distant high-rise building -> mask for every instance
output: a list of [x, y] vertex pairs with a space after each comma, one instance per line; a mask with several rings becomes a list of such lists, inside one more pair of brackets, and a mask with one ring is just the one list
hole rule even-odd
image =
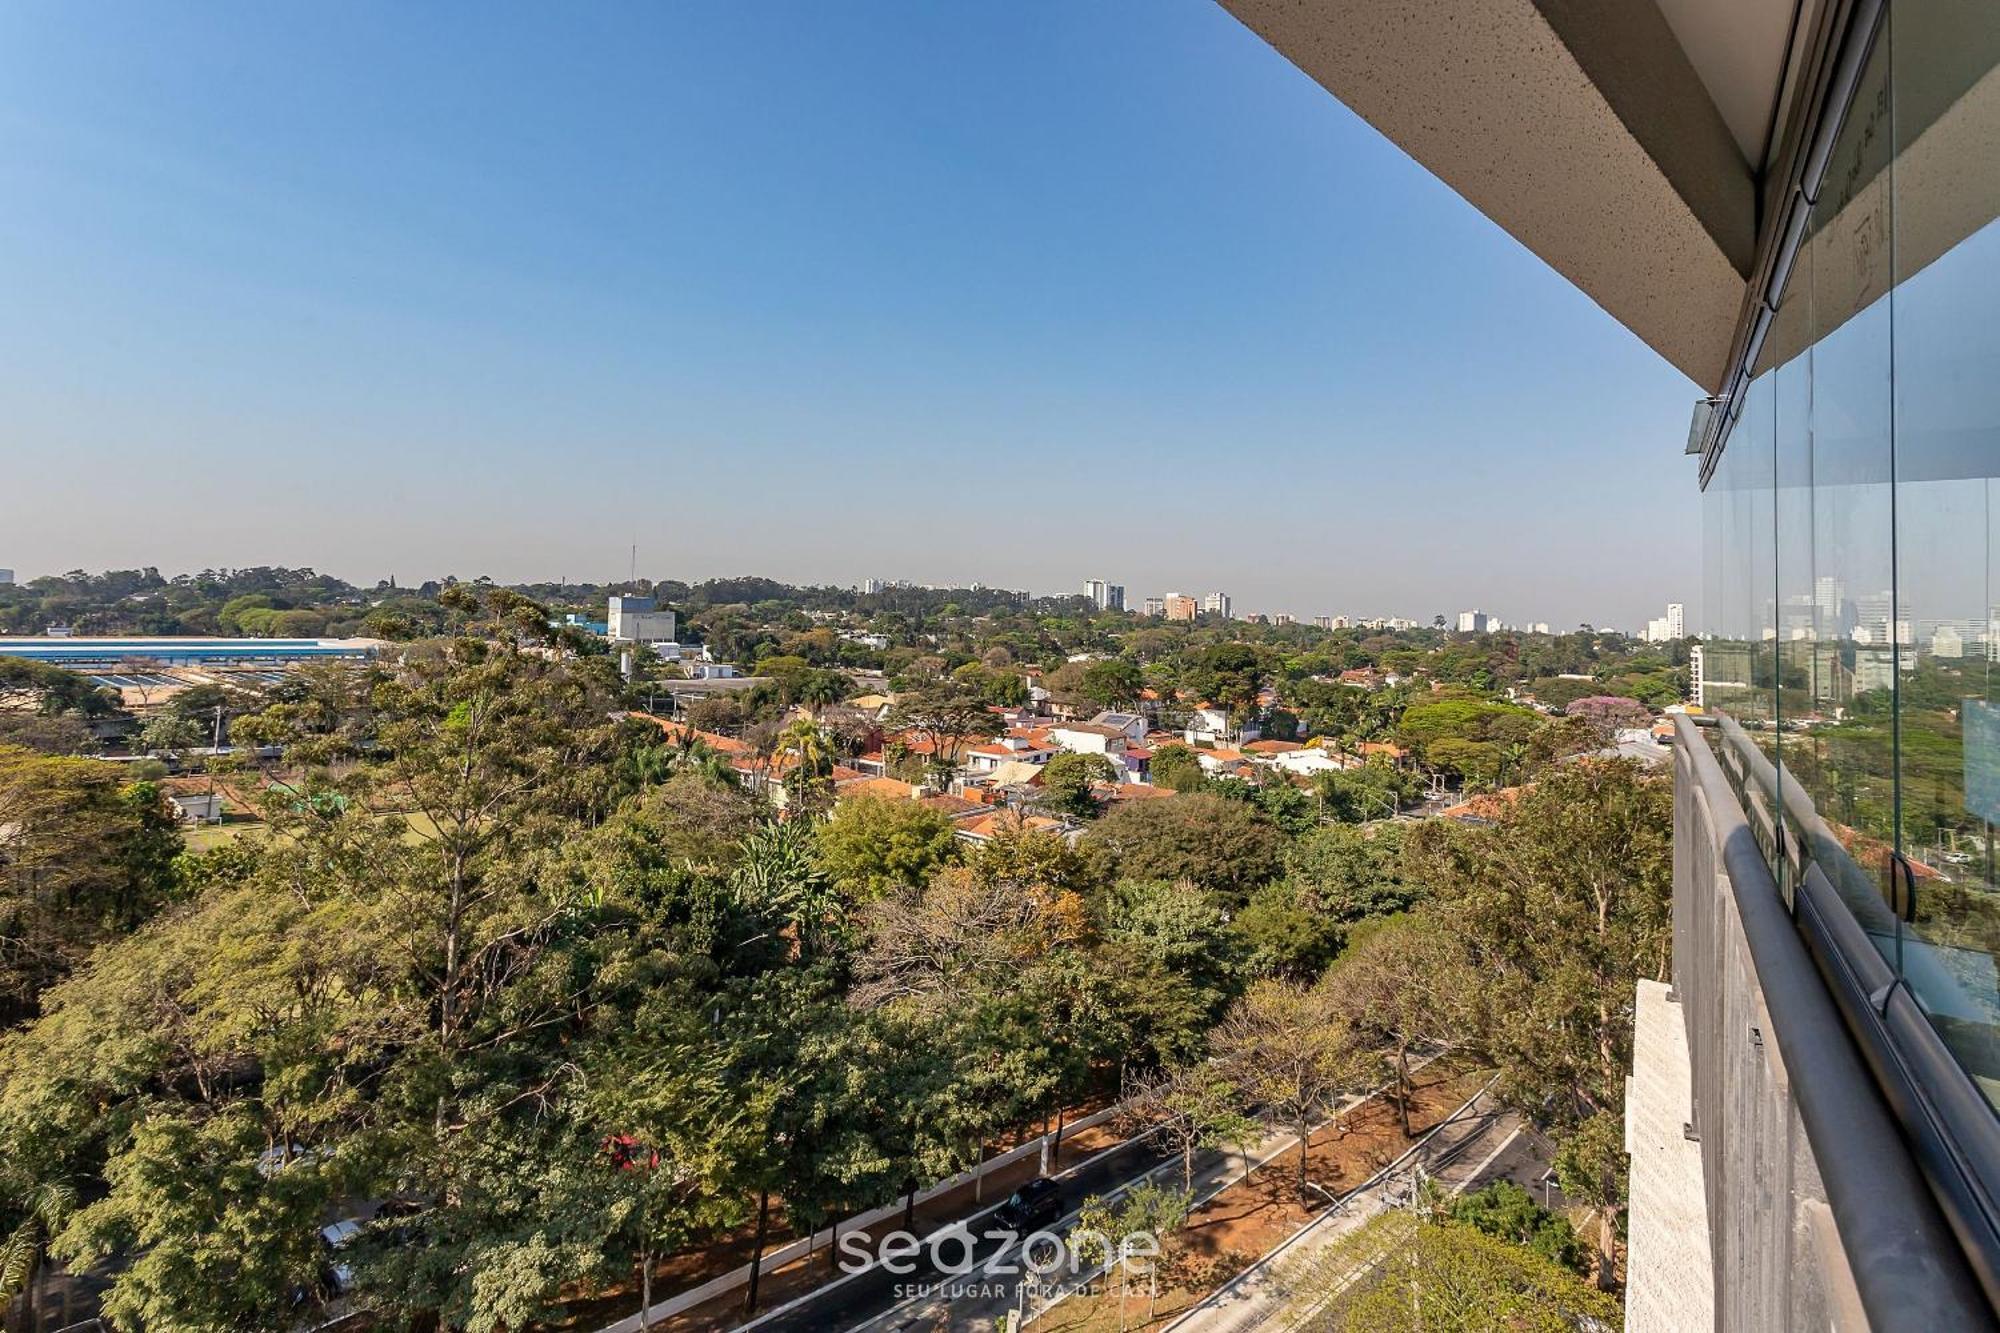
[[1698, 643], [1690, 647], [1689, 662], [1692, 702], [1699, 707], [1705, 707], [1704, 662], [1704, 651], [1702, 645]]
[[1487, 613], [1477, 609], [1459, 612], [1457, 619], [1457, 628], [1460, 633], [1476, 633], [1489, 631], [1491, 620]]
[[1295, 617], [1289, 613], [1275, 613], [1272, 618], [1272, 623], [1279, 625], [1289, 625], [1295, 623]]
[[1854, 617], [1850, 633], [1854, 642], [1885, 647], [1893, 643], [1903, 646], [1914, 646], [1914, 637], [1910, 606], [1899, 606], [1893, 592], [1885, 591], [1858, 597], [1853, 600]]
[[1144, 613], [1148, 616], [1164, 616], [1166, 609], [1166, 600], [1161, 597], [1153, 596], [1145, 599], [1144, 606]]
[[[1643, 639], [1648, 642], [1659, 643], [1677, 641], [1685, 637], [1684, 620], [1684, 605], [1680, 603], [1668, 603], [1665, 616], [1649, 620]], [[1801, 600], [1802, 610], [1801, 632], [1785, 635], [1780, 637], [1811, 638], [1812, 613], [1810, 604]]]
[[1314, 622], [1317, 627], [1326, 630], [1330, 630], [1334, 628], [1334, 617], [1326, 615], [1315, 616]]
[[1228, 594], [1219, 591], [1208, 593], [1203, 600], [1201, 610], [1206, 613], [1217, 614], [1226, 620], [1232, 617], [1232, 600]]
[[1544, 635], [1550, 634], [1550, 626], [1548, 622], [1533, 622], [1527, 627], [1529, 633]]
[[884, 591], [885, 586], [883, 580], [870, 578], [864, 581], [860, 590], [865, 594], [878, 594]]
[[1193, 597], [1178, 593], [1168, 593], [1163, 602], [1163, 613], [1168, 620], [1191, 621], [1195, 619], [1200, 609], [1200, 604]]
[[0, 568], [0, 585], [12, 585], [15, 581], [14, 571], [11, 569]]
[[1121, 585], [1113, 584], [1101, 579], [1086, 579], [1083, 585], [1083, 594], [1099, 610], [1121, 611], [1125, 610], [1125, 588]]

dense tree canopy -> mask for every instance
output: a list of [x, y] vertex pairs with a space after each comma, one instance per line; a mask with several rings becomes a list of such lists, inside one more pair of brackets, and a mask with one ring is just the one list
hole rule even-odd
[[[363, 591], [307, 571], [249, 570], [165, 580], [153, 572], [41, 580], [0, 594], [0, 626], [67, 618], [103, 630], [267, 633], [317, 617], [329, 634], [387, 626], [398, 645], [370, 664], [311, 667], [237, 690], [203, 687], [113, 721], [185, 763], [220, 709], [232, 741], [283, 755], [282, 773], [248, 752], [234, 759], [262, 820], [188, 853], [156, 790], [119, 766], [0, 747], [0, 1238], [24, 1263], [102, 1264], [113, 1328], [287, 1327], [326, 1295], [320, 1227], [350, 1217], [350, 1298], [392, 1327], [522, 1330], [559, 1319], [565, 1303], [648, 1284], [657, 1266], [736, 1227], [767, 1238], [890, 1201], [1083, 1102], [1145, 1087], [1173, 1143], [1216, 1142], [1253, 1109], [1303, 1126], [1348, 1093], [1389, 1079], [1405, 1094], [1414, 1053], [1450, 1045], [1498, 1064], [1508, 1096], [1564, 1140], [1566, 1171], [1615, 1208], [1623, 1187], [1602, 1151], [1629, 1047], [1631, 982], [1665, 961], [1665, 789], [1624, 765], [1553, 760], [1598, 743], [1587, 731], [1478, 692], [1580, 665], [1607, 678], [1671, 670], [1597, 637], [1530, 654], [1511, 638], [1204, 622], [1171, 626], [998, 591], [796, 589], [754, 578], [653, 585], [698, 642], [761, 673], [737, 696], [689, 710], [729, 740], [627, 714], [647, 696], [556, 612], [585, 609], [606, 590], [456, 582]], [[1212, 779], [1179, 743], [1154, 746], [1153, 773], [1172, 798], [1124, 801], [1085, 825], [1110, 765], [1073, 755], [1048, 766], [1042, 810], [1072, 817], [1065, 838], [1006, 811], [962, 839], [949, 802], [840, 798], [833, 763], [877, 744], [940, 785], [1036, 673], [1075, 689], [1079, 708], [1146, 700], [1167, 728], [1197, 700], [1270, 719], [1278, 708], [1349, 766], [1309, 788], [1266, 772]], [[80, 749], [114, 700], [17, 668], [9, 733]], [[1430, 776], [1534, 785], [1489, 828], [1388, 824]], [[838, 706], [866, 669], [895, 681], [894, 712]], [[1339, 683], [1349, 666], [1431, 682]], [[780, 819], [759, 779], [789, 796]]]
[[1185, 880], [1238, 899], [1279, 872], [1285, 844], [1280, 830], [1255, 806], [1209, 794], [1191, 794], [1164, 800], [1141, 801], [1119, 806], [1092, 825], [1089, 838], [1115, 855], [1122, 875], [1136, 879]]

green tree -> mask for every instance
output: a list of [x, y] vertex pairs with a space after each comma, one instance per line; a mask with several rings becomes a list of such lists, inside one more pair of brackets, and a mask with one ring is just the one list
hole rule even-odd
[[1155, 749], [1150, 764], [1150, 777], [1155, 784], [1182, 793], [1202, 791], [1206, 786], [1208, 779], [1194, 748], [1176, 742], [1170, 742]]
[[917, 801], [864, 796], [842, 801], [817, 831], [821, 865], [846, 897], [857, 902], [871, 901], [899, 888], [920, 888], [934, 871], [959, 859], [959, 846], [950, 817]]
[[23, 658], [0, 655], [0, 714], [26, 710], [45, 716], [59, 716], [70, 713], [88, 717], [102, 716], [116, 711], [117, 696], [111, 691], [91, 684], [86, 677], [62, 668]]
[[1092, 792], [1096, 784], [1116, 781], [1116, 771], [1109, 760], [1102, 755], [1064, 753], [1056, 756], [1043, 767], [1041, 805], [1054, 813], [1079, 818], [1089, 818], [1096, 815], [1098, 808]]
[[1346, 932], [1338, 919], [1324, 910], [1296, 880], [1288, 878], [1270, 882], [1254, 890], [1241, 911], [1235, 915], [1233, 926], [1248, 954], [1248, 968], [1256, 975], [1274, 975], [1293, 981], [1310, 981], [1320, 975], [1340, 950]]
[[1589, 1263], [1586, 1251], [1567, 1220], [1533, 1201], [1527, 1190], [1511, 1180], [1500, 1179], [1482, 1189], [1451, 1199], [1445, 1206], [1446, 1216], [1486, 1234], [1522, 1247], [1581, 1275], [1588, 1275]]
[[1665, 977], [1671, 952], [1671, 787], [1666, 777], [1649, 775], [1632, 761], [1593, 760], [1555, 766], [1491, 827], [1470, 828], [1438, 822], [1411, 831], [1409, 865], [1433, 898], [1426, 911], [1438, 936], [1462, 942], [1465, 965], [1480, 982], [1470, 995], [1468, 1033], [1498, 1065], [1508, 1099], [1560, 1129], [1622, 1104], [1625, 1071], [1630, 1068], [1633, 997], [1638, 979]]
[[1247, 1097], [1299, 1136], [1297, 1184], [1302, 1192], [1308, 1180], [1309, 1133], [1323, 1115], [1330, 1113], [1339, 1094], [1356, 1086], [1363, 1077], [1345, 1038], [1340, 1015], [1327, 990], [1265, 978], [1252, 984], [1214, 1034], [1216, 1050]]
[[979, 693], [955, 682], [941, 682], [899, 694], [892, 708], [889, 725], [914, 733], [928, 748], [927, 766], [941, 789], [948, 786], [956, 773], [964, 750], [974, 742], [992, 737], [999, 732], [999, 723]]
[[1087, 699], [1106, 709], [1127, 707], [1137, 702], [1144, 687], [1143, 675], [1137, 663], [1121, 657], [1090, 662], [1082, 671], [1077, 690]]
[[1087, 839], [1115, 854], [1122, 875], [1132, 879], [1188, 880], [1238, 901], [1281, 870], [1284, 835], [1255, 807], [1209, 794], [1190, 794], [1169, 799], [1132, 802], [1117, 807], [1092, 825]]
[[1554, 1164], [1558, 1182], [1567, 1197], [1596, 1209], [1599, 1216], [1597, 1273], [1600, 1288], [1609, 1289], [1613, 1284], [1619, 1222], [1628, 1201], [1629, 1160], [1624, 1149], [1624, 1125], [1620, 1113], [1602, 1109], [1582, 1121], [1560, 1142]]
[[1380, 824], [1366, 828], [1344, 825], [1328, 825], [1288, 845], [1285, 854], [1287, 876], [1309, 907], [1341, 923], [1402, 912], [1416, 901], [1421, 889], [1404, 876], [1402, 865], [1402, 825]]
[[180, 833], [157, 790], [148, 784], [123, 785], [115, 766], [84, 759], [54, 758], [0, 746], [0, 1020], [10, 1024], [32, 1014], [43, 991], [80, 963], [97, 945], [133, 931], [168, 903], [174, 888], [172, 859], [180, 851]]
[[170, 712], [161, 712], [148, 721], [141, 731], [139, 737], [140, 745], [147, 751], [178, 763], [186, 751], [202, 744], [208, 736], [201, 724], [193, 719]]

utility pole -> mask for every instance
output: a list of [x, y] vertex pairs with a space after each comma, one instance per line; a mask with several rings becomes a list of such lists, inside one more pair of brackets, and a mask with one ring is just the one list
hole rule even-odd
[[208, 790], [209, 807], [207, 812], [212, 818], [215, 814], [215, 767], [220, 757], [220, 753], [224, 708], [223, 704], [216, 704], [214, 712], [211, 753], [207, 766], [209, 779]]

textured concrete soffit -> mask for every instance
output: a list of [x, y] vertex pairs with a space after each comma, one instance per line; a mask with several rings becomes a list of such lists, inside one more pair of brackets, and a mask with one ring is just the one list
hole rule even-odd
[[[1721, 383], [1754, 241], [1754, 190], [1748, 168], [1664, 21], [1646, 0], [1604, 5], [1544, 0], [1563, 29], [1561, 36], [1534, 0], [1220, 0], [1245, 24], [1707, 390]], [[1606, 17], [1606, 11], [1631, 11], [1625, 23]], [[1338, 170], [1338, 163], [1314, 163], [1311, 169]]]

